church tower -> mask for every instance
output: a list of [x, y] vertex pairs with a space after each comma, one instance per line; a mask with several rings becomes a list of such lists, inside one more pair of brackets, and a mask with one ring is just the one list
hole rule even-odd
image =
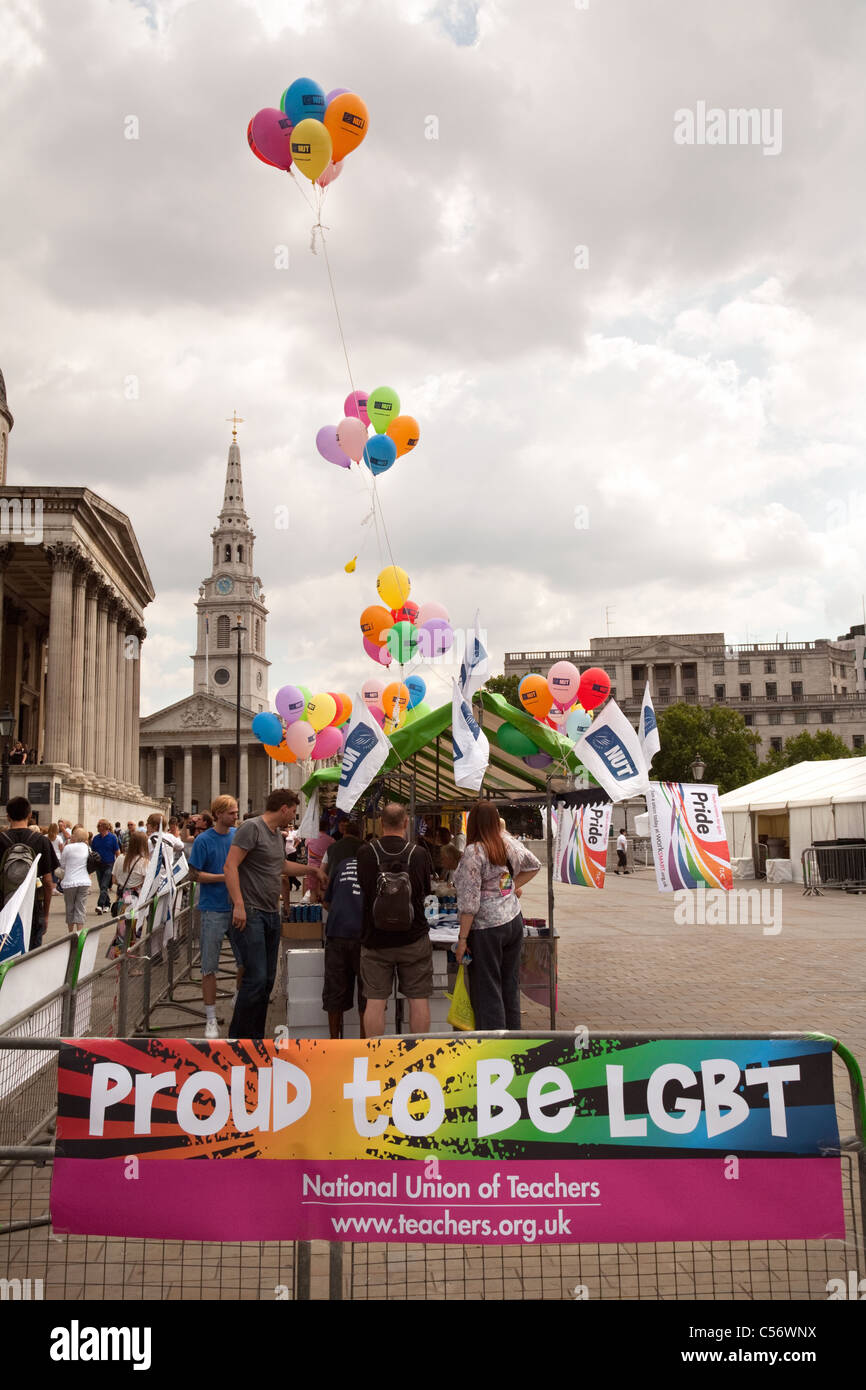
[[8, 437], [14, 422], [7, 404], [5, 383], [2, 372], [0, 370], [0, 487], [5, 486], [7, 481]]
[[260, 578], [254, 572], [254, 536], [244, 506], [240, 451], [237, 441], [237, 424], [243, 423], [235, 414], [228, 456], [223, 504], [212, 537], [212, 571], [200, 586], [197, 608], [197, 647], [194, 656], [194, 691], [236, 701], [237, 633], [232, 631], [239, 619], [246, 630], [241, 635], [241, 706], [255, 713], [268, 709], [268, 661], [266, 657], [266, 626], [267, 616]]

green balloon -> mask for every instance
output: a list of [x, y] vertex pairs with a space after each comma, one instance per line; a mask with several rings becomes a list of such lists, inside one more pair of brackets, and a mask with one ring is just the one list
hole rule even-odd
[[299, 685], [298, 688], [304, 696], [305, 706], [304, 711], [301, 716], [302, 721], [308, 720], [308, 717], [306, 709], [306, 705], [312, 697], [312, 692], [306, 687]]
[[496, 742], [500, 748], [515, 757], [523, 757], [530, 756], [539, 752], [538, 746], [526, 735], [511, 725], [504, 723], [496, 733]]
[[402, 727], [405, 728], [431, 712], [430, 706], [422, 702], [418, 705], [412, 708], [407, 710]]
[[377, 434], [385, 433], [392, 421], [400, 415], [400, 401], [396, 392], [391, 388], [383, 386], [370, 393], [367, 402], [367, 411], [368, 417]]
[[397, 661], [400, 665], [407, 663], [415, 653], [418, 643], [418, 636], [417, 629], [408, 621], [401, 621], [393, 625], [387, 632], [387, 646], [393, 660]]

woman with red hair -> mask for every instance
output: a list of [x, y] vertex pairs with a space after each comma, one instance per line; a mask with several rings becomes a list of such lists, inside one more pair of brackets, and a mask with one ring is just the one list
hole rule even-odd
[[520, 1030], [519, 970], [523, 936], [523, 925], [518, 890], [542, 868], [539, 860], [519, 842], [503, 830], [498, 810], [489, 803], [477, 802], [468, 815], [467, 846], [454, 876], [460, 921], [459, 939], [455, 952], [459, 964], [469, 948], [471, 963], [468, 973], [469, 989], [477, 1030]]

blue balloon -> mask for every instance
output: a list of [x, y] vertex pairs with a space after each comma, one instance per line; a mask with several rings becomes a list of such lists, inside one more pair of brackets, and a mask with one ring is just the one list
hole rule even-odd
[[364, 448], [363, 457], [364, 461], [373, 474], [377, 475], [391, 467], [397, 458], [397, 445], [387, 434], [379, 434], [370, 438]]
[[279, 716], [271, 712], [261, 712], [254, 717], [252, 724], [252, 733], [264, 744], [275, 746], [281, 743], [283, 735], [283, 725]]
[[408, 690], [410, 695], [408, 708], [413, 709], [423, 701], [427, 692], [426, 682], [418, 674], [413, 674], [407, 678], [404, 683]]
[[585, 730], [589, 728], [592, 722], [589, 714], [582, 710], [576, 710], [568, 716], [566, 723], [566, 734], [572, 741], [576, 742]]
[[294, 126], [308, 118], [324, 120], [325, 108], [325, 95], [321, 86], [309, 78], [299, 78], [288, 87], [281, 98], [281, 108]]

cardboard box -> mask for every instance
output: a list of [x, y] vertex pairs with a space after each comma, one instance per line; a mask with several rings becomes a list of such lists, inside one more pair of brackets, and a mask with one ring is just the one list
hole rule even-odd
[[310, 943], [323, 942], [324, 922], [295, 922], [283, 921], [281, 928], [282, 939], [300, 942]]

